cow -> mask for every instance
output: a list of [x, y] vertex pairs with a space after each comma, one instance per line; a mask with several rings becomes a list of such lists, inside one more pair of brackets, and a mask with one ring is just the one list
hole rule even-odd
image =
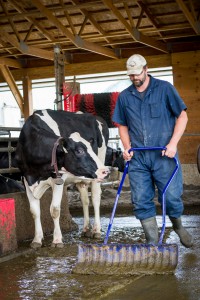
[[125, 161], [123, 157], [123, 153], [121, 149], [121, 148], [114, 149], [111, 147], [107, 146], [106, 153], [105, 164], [106, 166], [110, 166], [118, 169], [119, 172], [124, 172], [125, 166]]
[[20, 181], [14, 180], [8, 177], [6, 177], [0, 174], [0, 194], [4, 194], [20, 192], [24, 192], [25, 190], [24, 186]]
[[67, 185], [74, 181], [82, 196], [84, 216], [84, 227], [86, 232], [89, 225], [89, 216], [87, 210], [88, 203], [84, 196], [88, 186], [91, 182], [92, 201], [94, 206], [95, 216], [94, 224], [92, 230], [93, 235], [100, 235], [100, 220], [99, 209], [101, 193], [100, 182], [104, 180], [109, 174], [109, 168], [104, 165], [107, 144], [109, 136], [109, 130], [104, 120], [87, 113], [74, 113], [63, 111], [55, 111], [48, 109], [35, 111], [26, 121], [21, 130], [15, 156], [19, 168], [24, 176], [24, 182], [28, 199], [30, 204], [30, 209], [34, 219], [35, 225], [35, 235], [30, 247], [36, 248], [41, 247], [43, 238], [43, 232], [40, 217], [40, 199], [46, 190], [50, 187], [52, 188], [52, 201], [50, 207], [50, 213], [54, 222], [54, 229], [52, 247], [63, 247], [62, 235], [59, 223], [60, 211], [60, 207], [64, 184]]

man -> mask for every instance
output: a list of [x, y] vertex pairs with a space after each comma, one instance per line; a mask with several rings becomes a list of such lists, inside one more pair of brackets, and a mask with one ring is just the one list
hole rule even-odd
[[[148, 69], [146, 59], [142, 56], [138, 54], [133, 54], [127, 61], [127, 74], [133, 84], [119, 94], [113, 116], [113, 121], [119, 124], [119, 134], [124, 147], [123, 155], [125, 160], [130, 160], [129, 171], [129, 175], [132, 201], [134, 208], [134, 215], [140, 220], [148, 244], [158, 244], [158, 228], [156, 220], [156, 211], [153, 199], [155, 195], [155, 185], [158, 190], [158, 201], [162, 204], [162, 192], [175, 167], [173, 158], [175, 155], [178, 160], [177, 145], [186, 128], [187, 120], [186, 106], [176, 90], [171, 84], [165, 81], [154, 78], [148, 74]], [[178, 235], [182, 244], [186, 247], [190, 247], [194, 244], [192, 237], [182, 225], [181, 218], [183, 211], [183, 204], [181, 198], [183, 187], [181, 166], [168, 187], [165, 197], [166, 201], [166, 212], [172, 222], [173, 228]], [[128, 152], [131, 147], [158, 147], [166, 147], [165, 151], [151, 150]]]

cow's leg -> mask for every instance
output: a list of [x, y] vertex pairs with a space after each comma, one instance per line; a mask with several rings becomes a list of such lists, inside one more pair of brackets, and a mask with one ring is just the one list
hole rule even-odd
[[63, 247], [62, 235], [60, 227], [60, 215], [61, 203], [63, 192], [63, 190], [64, 184], [58, 185], [52, 182], [52, 186], [53, 194], [52, 200], [50, 208], [50, 213], [52, 217], [54, 223], [54, 227], [53, 238], [52, 247]]
[[42, 243], [43, 236], [43, 232], [41, 223], [40, 212], [40, 200], [34, 197], [32, 192], [25, 178], [24, 177], [24, 182], [28, 199], [30, 204], [30, 210], [32, 214], [34, 220], [35, 226], [35, 235], [31, 245], [32, 248], [37, 248], [41, 247]]
[[100, 208], [101, 192], [102, 194], [100, 183], [93, 181], [91, 184], [91, 193], [92, 201], [94, 209], [94, 222], [92, 230], [92, 234], [94, 238], [100, 238], [101, 236], [101, 232], [100, 215]]
[[80, 193], [80, 198], [82, 203], [83, 209], [84, 223], [82, 233], [83, 236], [91, 237], [91, 228], [89, 218], [89, 202], [88, 189], [88, 185], [86, 184], [81, 183], [77, 183], [76, 186], [78, 190]]

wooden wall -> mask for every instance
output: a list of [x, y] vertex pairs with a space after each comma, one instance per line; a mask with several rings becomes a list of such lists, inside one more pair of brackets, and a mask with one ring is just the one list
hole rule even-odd
[[172, 61], [173, 71], [174, 85], [177, 89], [180, 95], [188, 107], [187, 111], [188, 115], [188, 122], [187, 126], [186, 131], [179, 144], [179, 150], [181, 162], [187, 164], [191, 164], [196, 163], [197, 159], [197, 150], [200, 143], [200, 51], [192, 52], [180, 53], [172, 54]]

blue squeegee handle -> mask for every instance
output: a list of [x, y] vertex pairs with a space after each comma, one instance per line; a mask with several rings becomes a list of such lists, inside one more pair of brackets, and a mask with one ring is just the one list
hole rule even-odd
[[[158, 245], [161, 245], [163, 240], [166, 224], [166, 210], [165, 195], [166, 191], [175, 175], [179, 167], [178, 161], [175, 156], [173, 158], [175, 162], [175, 168], [172, 174], [164, 188], [162, 192], [162, 227]], [[125, 167], [118, 189], [115, 201], [107, 231], [104, 241], [104, 245], [106, 245], [108, 241], [109, 234], [112, 226], [115, 213], [118, 202], [118, 201], [122, 188], [126, 175], [127, 175], [130, 161], [127, 161]], [[129, 153], [133, 151], [137, 151], [154, 150], [166, 150], [166, 147], [139, 147], [137, 148], [133, 148], [129, 149]]]

